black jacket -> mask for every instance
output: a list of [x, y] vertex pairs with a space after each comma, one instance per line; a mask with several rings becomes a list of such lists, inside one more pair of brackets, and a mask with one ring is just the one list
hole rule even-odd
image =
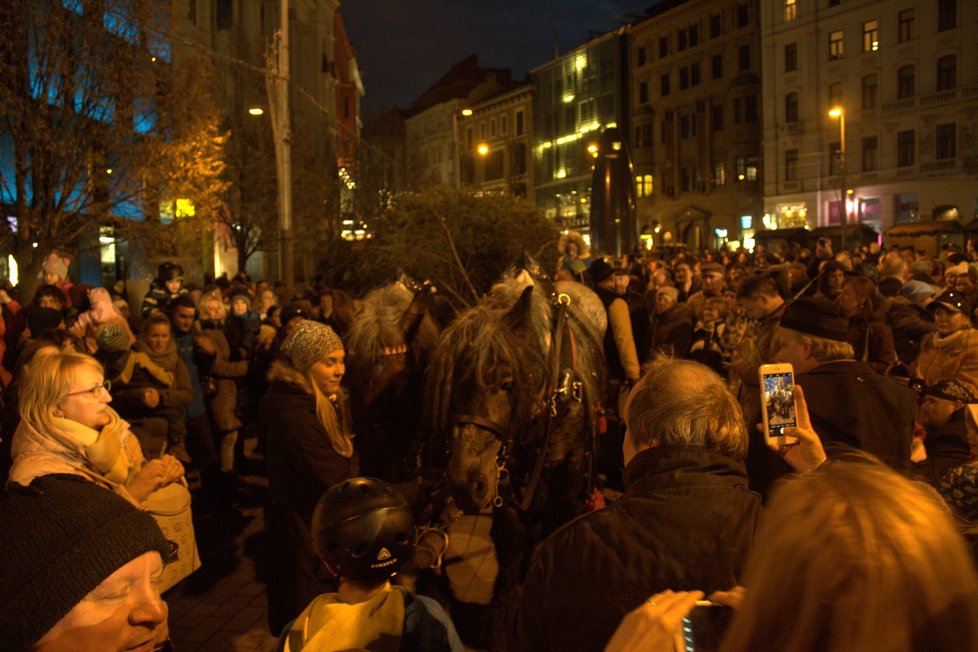
[[[269, 488], [269, 504], [265, 511], [269, 556], [268, 591], [270, 631], [278, 632], [301, 612], [315, 596], [336, 589], [313, 550], [310, 530], [312, 513], [319, 498], [333, 485], [358, 473], [358, 457], [345, 458], [334, 450], [316, 414], [315, 401], [302, 374], [277, 361], [268, 375], [271, 382], [260, 404], [259, 419], [260, 427], [266, 434], [266, 454]], [[339, 417], [348, 419], [341, 405]]]
[[744, 466], [739, 462], [698, 447], [684, 449], [659, 447], [639, 452], [625, 470], [625, 495], [610, 507], [577, 518], [552, 534], [536, 551], [528, 572], [517, 622], [514, 649], [530, 651], [564, 650], [601, 652], [624, 615], [654, 593], [665, 589], [710, 591], [727, 589], [739, 583], [756, 527], [761, 497], [748, 490]]

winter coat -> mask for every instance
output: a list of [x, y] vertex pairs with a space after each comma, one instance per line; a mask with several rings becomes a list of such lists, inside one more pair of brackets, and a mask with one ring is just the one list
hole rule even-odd
[[625, 494], [610, 507], [583, 515], [554, 532], [535, 552], [526, 579], [516, 625], [515, 650], [536, 652], [572, 650], [585, 652], [602, 650], [625, 614], [662, 589], [721, 591], [740, 583], [758, 520], [761, 497], [748, 490], [745, 469], [741, 463], [701, 447], [680, 448], [658, 447], [639, 452], [625, 469]]
[[208, 398], [212, 418], [218, 434], [230, 432], [238, 429], [242, 425], [236, 415], [237, 397], [237, 386], [236, 379], [244, 376], [248, 369], [248, 361], [231, 361], [230, 356], [230, 348], [223, 330], [223, 323], [205, 320], [201, 322], [202, 334], [212, 341], [217, 351], [209, 370], [208, 375], [215, 381], [216, 393]]
[[675, 304], [663, 312], [656, 312], [650, 317], [648, 341], [649, 349], [643, 360], [650, 359], [659, 353], [665, 353], [680, 358], [685, 358], [688, 354], [693, 332], [693, 312], [686, 304]]
[[[313, 550], [310, 532], [312, 513], [316, 503], [328, 488], [342, 480], [356, 476], [359, 470], [356, 452], [350, 459], [341, 455], [331, 445], [328, 434], [317, 416], [315, 398], [305, 376], [289, 365], [277, 360], [269, 370], [269, 388], [259, 404], [259, 428], [266, 438], [266, 458], [269, 487], [269, 502], [266, 513], [266, 531], [268, 535], [268, 549], [272, 552], [268, 577], [269, 623], [272, 631], [279, 631], [318, 595], [336, 589]], [[349, 428], [350, 419], [345, 396], [340, 396], [337, 411], [342, 427]]]
[[978, 331], [971, 328], [966, 328], [945, 337], [940, 336], [936, 331], [924, 338], [915, 367], [914, 375], [921, 378], [928, 386], [939, 380], [955, 379], [968, 386], [973, 394], [978, 394]]
[[156, 309], [166, 314], [169, 304], [177, 297], [188, 293], [187, 289], [182, 287], [177, 293], [170, 293], [166, 288], [164, 282], [159, 279], [154, 279], [151, 283], [150, 287], [141, 304], [140, 313], [143, 319], [149, 316]]
[[855, 360], [867, 361], [876, 373], [885, 374], [890, 366], [897, 361], [897, 357], [892, 333], [888, 325], [881, 321], [867, 321], [853, 316], [850, 320], [847, 340], [853, 347]]
[[143, 402], [144, 390], [151, 388], [156, 389], [160, 397], [159, 408], [185, 408], [193, 401], [193, 395], [189, 372], [178, 356], [175, 344], [172, 340], [166, 350], [159, 354], [152, 352], [143, 340], [138, 340], [134, 346], [134, 350], [126, 354], [113, 368], [123, 375], [116, 375], [112, 380], [113, 407], [128, 419], [138, 419], [154, 416], [154, 408], [147, 407]]
[[936, 487], [947, 472], [954, 468], [967, 464], [972, 456], [968, 439], [966, 407], [953, 412], [947, 424], [939, 428], [933, 428], [927, 431], [924, 443], [928, 458], [913, 465], [913, 477]]
[[[7, 484], [29, 485], [32, 480], [43, 475], [60, 474], [78, 475], [115, 492], [139, 508], [140, 504], [128, 491], [126, 485], [145, 462], [139, 443], [126, 422], [109, 408], [112, 421], [99, 432], [64, 418], [64, 432], [41, 433], [29, 422], [22, 420], [13, 438], [12, 450], [13, 462]], [[86, 436], [95, 440], [87, 444], [82, 440]]]

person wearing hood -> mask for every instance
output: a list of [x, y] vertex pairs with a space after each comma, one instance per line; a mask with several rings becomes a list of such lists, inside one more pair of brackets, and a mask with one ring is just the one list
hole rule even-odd
[[268, 576], [269, 623], [271, 631], [278, 632], [318, 595], [336, 590], [336, 586], [321, 573], [319, 560], [311, 544], [311, 522], [317, 500], [334, 484], [358, 474], [359, 464], [350, 427], [349, 399], [340, 384], [345, 372], [345, 353], [342, 341], [332, 328], [311, 320], [300, 320], [283, 343], [282, 349], [285, 359], [273, 362], [268, 376], [270, 385], [260, 404], [259, 426], [266, 438], [266, 456], [269, 487], [269, 504], [266, 512], [267, 550], [272, 551]]
[[121, 329], [115, 325], [104, 325], [99, 334], [100, 347], [121, 353], [107, 369], [112, 369], [116, 410], [131, 423], [148, 457], [157, 457], [164, 449], [184, 463], [190, 463], [190, 458], [185, 445], [186, 427], [184, 410], [194, 399], [188, 370], [179, 357], [171, 333], [170, 321], [164, 315], [154, 314], [143, 322], [140, 338], [130, 350]]
[[581, 234], [575, 231], [569, 231], [562, 235], [558, 243], [560, 254], [557, 265], [557, 276], [565, 274], [578, 281], [583, 282], [585, 273], [590, 267], [592, 261], [589, 248]]
[[173, 299], [188, 292], [183, 286], [183, 268], [178, 264], [168, 261], [158, 267], [157, 276], [152, 282], [149, 289], [142, 302], [140, 312], [143, 320], [155, 311], [159, 311], [166, 314]]

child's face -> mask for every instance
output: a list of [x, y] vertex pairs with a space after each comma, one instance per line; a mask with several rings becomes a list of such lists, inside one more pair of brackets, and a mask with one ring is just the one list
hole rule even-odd
[[704, 321], [711, 322], [716, 322], [719, 318], [719, 312], [715, 306], [708, 305], [703, 307], [703, 317]]
[[168, 292], [172, 294], [179, 292], [182, 287], [182, 279], [176, 278], [177, 279], [172, 279], [165, 282], [165, 286]]
[[241, 316], [248, 312], [248, 304], [244, 300], [240, 299], [235, 299], [231, 304], [232, 313], [237, 316]]
[[45, 272], [43, 275], [43, 280], [44, 284], [49, 285], [56, 285], [61, 282], [62, 278], [59, 274], [51, 272]]

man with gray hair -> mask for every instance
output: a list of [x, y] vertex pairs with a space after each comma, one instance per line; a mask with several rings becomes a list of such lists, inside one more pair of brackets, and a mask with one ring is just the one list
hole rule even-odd
[[724, 590], [738, 583], [755, 532], [761, 498], [749, 490], [743, 461], [748, 443], [742, 412], [722, 378], [697, 362], [661, 357], [654, 360], [628, 396], [624, 412], [626, 431], [623, 445], [625, 494], [607, 509], [585, 514], [560, 528], [538, 547], [528, 571], [516, 624], [515, 649], [538, 652], [549, 650], [602, 651], [623, 616], [656, 592], [664, 590]]
[[[840, 443], [862, 449], [876, 456], [897, 470], [909, 469], [913, 425], [916, 414], [916, 394], [896, 381], [876, 373], [866, 361], [855, 361], [852, 346], [847, 342], [848, 319], [838, 304], [819, 299], [803, 297], [791, 303], [784, 312], [780, 322], [778, 361], [793, 364], [796, 381], [804, 390], [813, 427], [832, 456], [830, 443]], [[755, 468], [749, 468], [754, 487]]]

